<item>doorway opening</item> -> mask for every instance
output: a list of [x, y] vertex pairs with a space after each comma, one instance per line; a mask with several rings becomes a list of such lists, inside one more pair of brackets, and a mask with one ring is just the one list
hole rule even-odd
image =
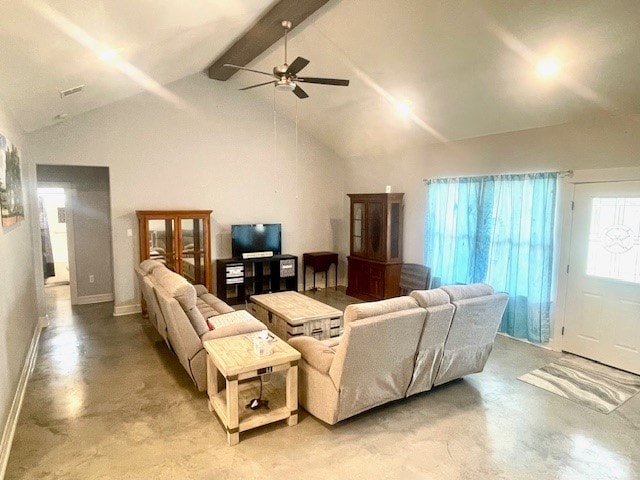
[[69, 256], [66, 215], [66, 197], [64, 188], [52, 187], [39, 187], [37, 191], [40, 211], [40, 222], [45, 287], [69, 285], [70, 276], [69, 269]]
[[72, 305], [79, 305], [110, 302], [114, 299], [113, 283], [109, 167], [98, 167], [55, 165], [36, 165], [37, 184], [40, 207], [40, 222], [43, 250], [44, 284], [53, 286], [47, 289], [47, 298], [56, 291], [56, 298]]

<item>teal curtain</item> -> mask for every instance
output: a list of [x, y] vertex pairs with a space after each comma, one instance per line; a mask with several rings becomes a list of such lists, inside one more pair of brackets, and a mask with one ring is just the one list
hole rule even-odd
[[436, 179], [428, 181], [425, 250], [426, 264], [431, 267], [435, 286], [452, 284], [484, 282], [491, 285], [495, 290], [506, 292], [511, 296], [500, 327], [501, 332], [537, 343], [547, 342], [549, 338], [556, 192], [558, 173], [537, 173], [535, 174]]

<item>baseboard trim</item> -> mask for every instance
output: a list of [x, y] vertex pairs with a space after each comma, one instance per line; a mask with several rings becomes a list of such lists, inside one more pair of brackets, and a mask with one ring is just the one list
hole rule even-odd
[[77, 305], [82, 305], [100, 303], [109, 302], [114, 300], [114, 295], [111, 293], [107, 294], [102, 294], [85, 296], [81, 296], [77, 297]]
[[4, 479], [13, 440], [28, 381], [34, 366], [37, 355], [39, 338], [43, 325], [48, 325], [48, 317], [39, 317], [29, 348], [21, 374], [18, 385], [9, 413], [0, 442], [0, 479]]
[[[528, 341], [528, 340], [515, 337], [503, 332], [497, 332], [497, 335], [500, 335], [507, 338], [517, 341], [528, 344], [532, 346], [548, 350], [552, 350], [552, 348], [548, 345], [550, 344], [539, 344]], [[552, 341], [551, 339], [550, 342]]]
[[142, 312], [141, 304], [134, 304], [132, 305], [127, 305], [115, 306], [113, 316], [122, 316], [140, 313]]

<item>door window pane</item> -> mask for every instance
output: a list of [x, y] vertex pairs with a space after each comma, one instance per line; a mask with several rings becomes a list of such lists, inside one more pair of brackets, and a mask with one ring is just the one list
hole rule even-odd
[[640, 283], [640, 198], [633, 197], [629, 198], [595, 197], [592, 202], [592, 208], [587, 261], [587, 274], [589, 275], [630, 282]]

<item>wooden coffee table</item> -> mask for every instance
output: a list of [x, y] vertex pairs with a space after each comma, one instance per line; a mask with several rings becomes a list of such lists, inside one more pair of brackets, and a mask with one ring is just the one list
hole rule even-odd
[[339, 336], [342, 322], [342, 312], [323, 303], [296, 292], [290, 291], [276, 293], [255, 295], [250, 296], [251, 308], [251, 313], [265, 324], [276, 335], [286, 340], [301, 335], [312, 336], [320, 340], [328, 339]]
[[[254, 428], [273, 422], [286, 419], [289, 426], [297, 424], [298, 418], [297, 382], [300, 353], [278, 337], [273, 345], [273, 353], [266, 356], [259, 356], [253, 352], [253, 343], [245, 334], [205, 341], [204, 346], [207, 353], [207, 373], [209, 404], [209, 410], [215, 411], [226, 429], [229, 446], [239, 443], [239, 433]], [[269, 401], [269, 407], [252, 410], [246, 406], [251, 399], [259, 397], [260, 381], [242, 381], [279, 371], [286, 371], [286, 386], [284, 392], [271, 383], [264, 381], [262, 398]], [[226, 385], [223, 390], [219, 384], [218, 372], [224, 377]]]

